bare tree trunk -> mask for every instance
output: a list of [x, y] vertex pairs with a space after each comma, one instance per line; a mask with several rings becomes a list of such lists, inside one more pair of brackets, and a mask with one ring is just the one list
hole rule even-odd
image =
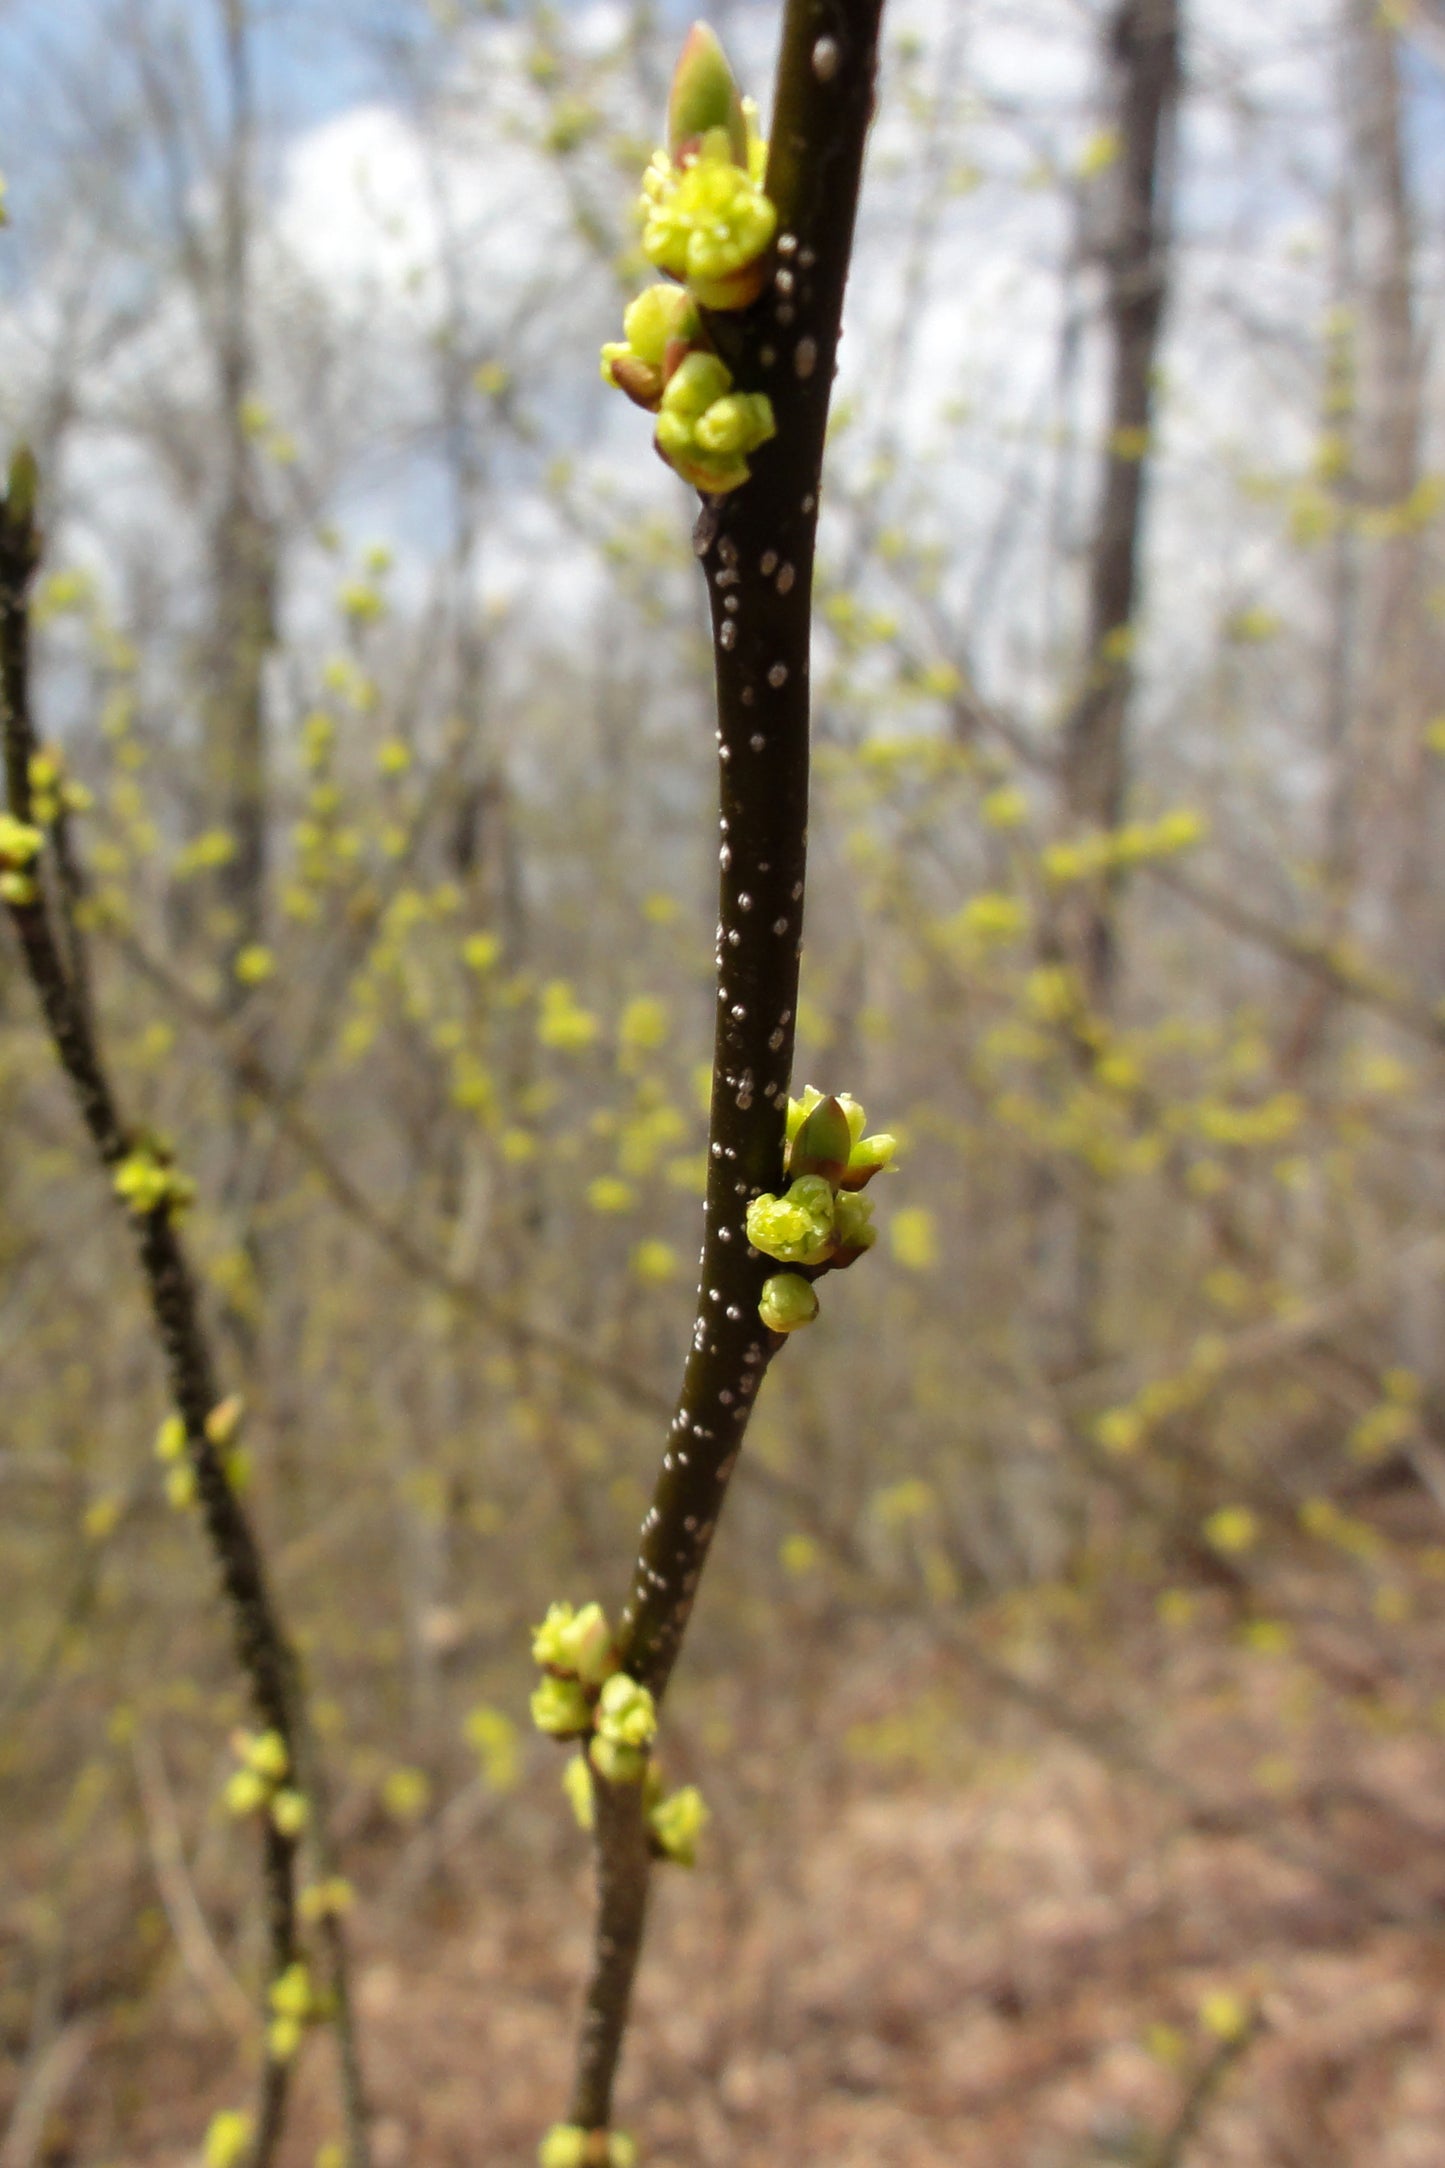
[[[1107, 282], [1106, 317], [1111, 379], [1101, 505], [1090, 561], [1085, 682], [1066, 724], [1061, 766], [1065, 810], [1074, 823], [1111, 829], [1123, 810], [1128, 774], [1128, 724], [1133, 682], [1132, 650], [1157, 354], [1168, 291], [1174, 135], [1180, 76], [1179, 0], [1118, 0], [1104, 37], [1119, 148], [1112, 172], [1116, 190], [1113, 229], [1101, 251]], [[1091, 1007], [1108, 1008], [1118, 959], [1108, 883], [1092, 892], [1080, 889], [1085, 904], [1069, 933]]]
[[229, 148], [222, 180], [222, 225], [215, 311], [217, 386], [225, 470], [211, 540], [214, 608], [207, 672], [206, 743], [214, 806], [233, 843], [233, 853], [219, 873], [219, 897], [226, 914], [223, 1001], [233, 1010], [247, 992], [235, 969], [237, 957], [264, 938], [267, 849], [267, 756], [264, 687], [265, 657], [274, 640], [275, 541], [261, 499], [254, 452], [247, 429], [246, 406], [253, 384], [250, 326], [250, 179], [254, 128], [246, 0], [222, 0], [225, 67], [229, 101]]
[[[1063, 816], [1070, 827], [1109, 831], [1124, 811], [1129, 765], [1129, 719], [1134, 682], [1133, 649], [1157, 354], [1168, 295], [1175, 125], [1180, 85], [1179, 0], [1117, 0], [1103, 36], [1117, 149], [1110, 171], [1113, 212], [1098, 253], [1107, 279], [1105, 320], [1111, 370], [1101, 500], [1090, 558], [1084, 681], [1065, 725], [1060, 771]], [[1036, 1265], [1041, 1367], [1055, 1377], [1086, 1368], [1095, 1354], [1107, 1230], [1097, 1181], [1082, 1168], [1077, 1191], [1065, 1191], [1055, 1174], [1045, 1172], [1036, 1205]], [[1118, 968], [1115, 880], [1107, 874], [1065, 890], [1044, 938], [1048, 951], [1071, 962], [1090, 1018], [1105, 1022], [1114, 1006]], [[1093, 1059], [1082, 1033], [1077, 1051], [1082, 1069]]]

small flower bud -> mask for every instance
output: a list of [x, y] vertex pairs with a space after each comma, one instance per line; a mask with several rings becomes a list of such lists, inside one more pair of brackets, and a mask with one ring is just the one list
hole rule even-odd
[[253, 1770], [243, 1769], [232, 1774], [224, 1788], [223, 1799], [228, 1813], [239, 1819], [248, 1817], [264, 1808], [268, 1797], [268, 1788], [264, 1780]]
[[291, 1788], [284, 1788], [277, 1792], [271, 1802], [270, 1811], [272, 1823], [280, 1835], [293, 1840], [301, 1835], [309, 1820], [309, 1804], [303, 1793]]
[[278, 1783], [287, 1775], [289, 1768], [289, 1756], [285, 1741], [276, 1729], [269, 1729], [258, 1736], [247, 1739], [242, 1751], [246, 1765], [270, 1783]]
[[588, 1752], [593, 1768], [607, 1781], [616, 1784], [641, 1782], [645, 1776], [648, 1764], [648, 1750], [620, 1744], [600, 1734], [590, 1740]]
[[876, 1243], [877, 1234], [872, 1222], [872, 1204], [867, 1198], [845, 1192], [838, 1197], [836, 1208], [836, 1248], [832, 1261], [835, 1269], [843, 1269]]
[[697, 1841], [710, 1816], [702, 1795], [695, 1786], [685, 1786], [658, 1802], [649, 1813], [649, 1827], [657, 1846], [664, 1855], [680, 1865], [691, 1867], [695, 1865]]
[[589, 1830], [593, 1827], [595, 1818], [591, 1782], [584, 1756], [579, 1753], [568, 1760], [562, 1775], [562, 1785], [579, 1828]]
[[295, 2055], [300, 2046], [303, 2035], [303, 2026], [300, 2020], [289, 2016], [280, 2016], [273, 2019], [268, 2026], [266, 2035], [268, 2055], [275, 2062], [282, 2063], [289, 2062]]
[[633, 1748], [649, 1746], [657, 1731], [656, 1706], [651, 1691], [620, 1671], [609, 1678], [601, 1690], [596, 1709], [596, 1724], [600, 1735], [618, 1745]]
[[181, 1464], [172, 1467], [167, 1473], [164, 1486], [168, 1502], [175, 1511], [188, 1510], [195, 1502], [197, 1494], [197, 1485], [194, 1471], [189, 1465]]
[[157, 1430], [154, 1446], [155, 1457], [163, 1463], [169, 1464], [180, 1460], [184, 1454], [186, 1445], [186, 1431], [183, 1419], [177, 1414], [172, 1413], [163, 1419]]
[[567, 1635], [575, 1615], [571, 1603], [555, 1602], [550, 1605], [544, 1620], [533, 1632], [532, 1655], [536, 1663], [562, 1670], [570, 1669]]
[[268, 1986], [268, 2003], [277, 2016], [304, 2020], [312, 2012], [313, 1996], [308, 1968], [302, 1960], [295, 1960]]
[[805, 1087], [801, 1099], [788, 1099], [786, 1118], [786, 1140], [790, 1146], [806, 1118], [825, 1096], [817, 1088], [810, 1085]]
[[819, 1310], [818, 1297], [812, 1284], [795, 1273], [774, 1274], [765, 1281], [759, 1305], [759, 1316], [771, 1331], [787, 1334], [816, 1320]]
[[542, 1679], [530, 1698], [531, 1713], [537, 1728], [550, 1736], [562, 1738], [576, 1736], [590, 1730], [591, 1710], [584, 1690], [575, 1679], [549, 1676]]
[[559, 2124], [551, 2127], [544, 2136], [538, 2150], [539, 2168], [586, 2168], [588, 2147], [588, 2133], [579, 2125]]
[[232, 1394], [213, 1407], [205, 1419], [204, 1429], [207, 1439], [218, 1449], [227, 1447], [236, 1437], [244, 1417], [245, 1403], [240, 1394]]
[[203, 2168], [238, 2168], [250, 2147], [253, 2129], [252, 2118], [243, 2111], [228, 2109], [218, 2111], [212, 2118], [206, 2132], [202, 2149]]

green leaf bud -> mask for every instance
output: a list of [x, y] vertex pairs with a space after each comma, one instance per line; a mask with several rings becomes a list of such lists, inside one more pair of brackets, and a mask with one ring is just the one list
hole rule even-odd
[[593, 1768], [607, 1781], [616, 1784], [641, 1782], [645, 1777], [648, 1765], [647, 1749], [628, 1746], [598, 1734], [589, 1743], [588, 1752]]
[[14, 907], [31, 907], [39, 901], [39, 887], [34, 878], [29, 875], [12, 871], [0, 872], [0, 900]]
[[832, 1186], [837, 1185], [847, 1165], [852, 1144], [846, 1111], [837, 1097], [820, 1099], [802, 1122], [792, 1140], [788, 1158], [788, 1171], [795, 1177], [806, 1175], [821, 1176]]
[[614, 2131], [609, 2134], [607, 2150], [607, 2168], [637, 2168], [638, 2150], [634, 2140], [626, 2133]]
[[667, 111], [667, 151], [676, 162], [711, 129], [724, 129], [733, 161], [745, 169], [748, 163], [748, 132], [742, 97], [720, 41], [709, 25], [695, 21], [682, 47], [672, 80]]
[[811, 1323], [819, 1313], [818, 1297], [812, 1284], [795, 1273], [774, 1274], [765, 1281], [759, 1305], [759, 1313], [763, 1323], [772, 1331], [786, 1334]]
[[897, 1140], [891, 1133], [881, 1132], [860, 1139], [851, 1151], [841, 1184], [844, 1191], [856, 1191], [865, 1188], [876, 1174], [892, 1165], [897, 1149]]
[[575, 1679], [547, 1676], [542, 1679], [532, 1694], [530, 1704], [533, 1720], [539, 1730], [553, 1737], [566, 1738], [587, 1732], [591, 1726], [591, 1709], [583, 1688]]
[[544, 2136], [538, 2150], [539, 2168], [586, 2168], [588, 2149], [588, 2133], [580, 2126], [569, 2124], [558, 2124], [551, 2127]]
[[657, 1732], [656, 1706], [651, 1691], [620, 1671], [608, 1679], [602, 1688], [596, 1707], [596, 1722], [599, 1735], [618, 1745], [631, 1748], [644, 1748], [650, 1744]]
[[825, 1096], [817, 1088], [810, 1085], [805, 1087], [801, 1099], [788, 1098], [785, 1133], [787, 1142], [791, 1145], [804, 1121]]
[[709, 1812], [699, 1790], [693, 1785], [681, 1788], [656, 1804], [649, 1813], [649, 1827], [658, 1847], [664, 1855], [680, 1865], [691, 1867], [695, 1865], [697, 1841], [709, 1818]]
[[749, 1204], [746, 1216], [747, 1239], [756, 1249], [783, 1262], [813, 1266], [826, 1261], [833, 1244], [834, 1203], [831, 1185], [820, 1175], [806, 1175], [793, 1182], [782, 1199], [767, 1192]]
[[855, 1146], [862, 1137], [866, 1124], [866, 1115], [863, 1107], [851, 1094], [841, 1093], [836, 1095], [838, 1105], [843, 1110], [848, 1126], [850, 1141], [850, 1146]]

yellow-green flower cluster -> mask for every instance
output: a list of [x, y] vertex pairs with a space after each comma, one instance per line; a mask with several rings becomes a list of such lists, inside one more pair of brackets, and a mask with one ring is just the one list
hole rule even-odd
[[176, 1168], [168, 1148], [155, 1140], [140, 1143], [119, 1162], [113, 1178], [114, 1190], [133, 1215], [140, 1219], [161, 1210], [169, 1216], [183, 1213], [195, 1199], [195, 1184]]
[[729, 369], [712, 349], [701, 311], [740, 310], [757, 297], [765, 280], [777, 214], [762, 185], [767, 153], [714, 32], [699, 23], [689, 35], [678, 63], [669, 103], [667, 148], [656, 152], [642, 181], [643, 253], [679, 285], [654, 284], [635, 300], [624, 316], [624, 340], [603, 346], [602, 374], [638, 404], [659, 416], [655, 445], [663, 459], [696, 488], [711, 495], [724, 495], [748, 480], [748, 456], [776, 433], [771, 404], [765, 394], [738, 390]]
[[560, 2124], [551, 2127], [542, 2140], [538, 2153], [539, 2168], [635, 2168], [638, 2156], [635, 2142], [623, 2132], [589, 2132], [580, 2125]]
[[271, 1983], [267, 1994], [271, 2015], [267, 2030], [267, 2049], [273, 2061], [287, 2062], [295, 2055], [307, 2027], [323, 2020], [331, 2014], [330, 1999], [317, 1991], [304, 1960], [296, 1960]]
[[649, 1748], [658, 1723], [651, 1693], [620, 1670], [614, 1638], [600, 1605], [592, 1602], [576, 1612], [570, 1604], [554, 1603], [533, 1636], [533, 1656], [545, 1672], [530, 1702], [536, 1727], [554, 1738], [584, 1740], [591, 1765], [610, 1782], [639, 1782], [647, 1770]]
[[295, 1841], [302, 1834], [309, 1818], [309, 1807], [305, 1795], [286, 1782], [290, 1769], [289, 1753], [281, 1734], [272, 1728], [258, 1735], [242, 1730], [232, 1735], [232, 1748], [242, 1765], [228, 1780], [223, 1797], [228, 1811], [238, 1819], [265, 1812], [278, 1833]]
[[52, 825], [63, 812], [83, 813], [93, 806], [93, 795], [86, 787], [66, 778], [63, 757], [57, 749], [37, 750], [29, 759], [28, 776], [31, 793], [31, 809], [35, 823], [42, 828]]
[[7, 813], [0, 813], [0, 898], [12, 906], [33, 905], [38, 899], [38, 886], [31, 869], [43, 843], [42, 830]]
[[657, 151], [643, 176], [643, 251], [653, 266], [684, 282], [702, 306], [723, 311], [744, 307], [759, 294], [765, 277], [764, 258], [776, 230], [776, 210], [761, 186], [767, 148], [754, 137], [748, 145], [747, 164], [739, 164], [727, 128], [713, 127], [675, 154]]
[[[652, 1855], [690, 1868], [696, 1864], [697, 1842], [711, 1815], [696, 1786], [685, 1786], [672, 1793], [664, 1793], [660, 1767], [655, 1759], [648, 1762], [643, 1779], [643, 1804]], [[589, 1831], [594, 1825], [594, 1806], [587, 1757], [581, 1753], [568, 1760], [561, 1782], [579, 1827]]]
[[857, 1194], [895, 1158], [896, 1140], [886, 1131], [865, 1136], [866, 1117], [862, 1106], [846, 1094], [827, 1097], [808, 1086], [801, 1100], [788, 1102], [785, 1172], [791, 1179], [783, 1195], [765, 1193], [750, 1203], [746, 1218], [748, 1239], [756, 1250], [798, 1270], [772, 1275], [765, 1283], [758, 1308], [769, 1330], [786, 1334], [814, 1320], [819, 1306], [811, 1281], [802, 1275], [847, 1267], [876, 1242], [870, 1203]]

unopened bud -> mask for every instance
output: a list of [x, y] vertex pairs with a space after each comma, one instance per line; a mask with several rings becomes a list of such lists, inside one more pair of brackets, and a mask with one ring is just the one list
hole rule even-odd
[[772, 1331], [787, 1334], [812, 1322], [819, 1313], [818, 1297], [811, 1283], [794, 1273], [773, 1274], [764, 1284], [759, 1304], [759, 1313], [763, 1323]]

